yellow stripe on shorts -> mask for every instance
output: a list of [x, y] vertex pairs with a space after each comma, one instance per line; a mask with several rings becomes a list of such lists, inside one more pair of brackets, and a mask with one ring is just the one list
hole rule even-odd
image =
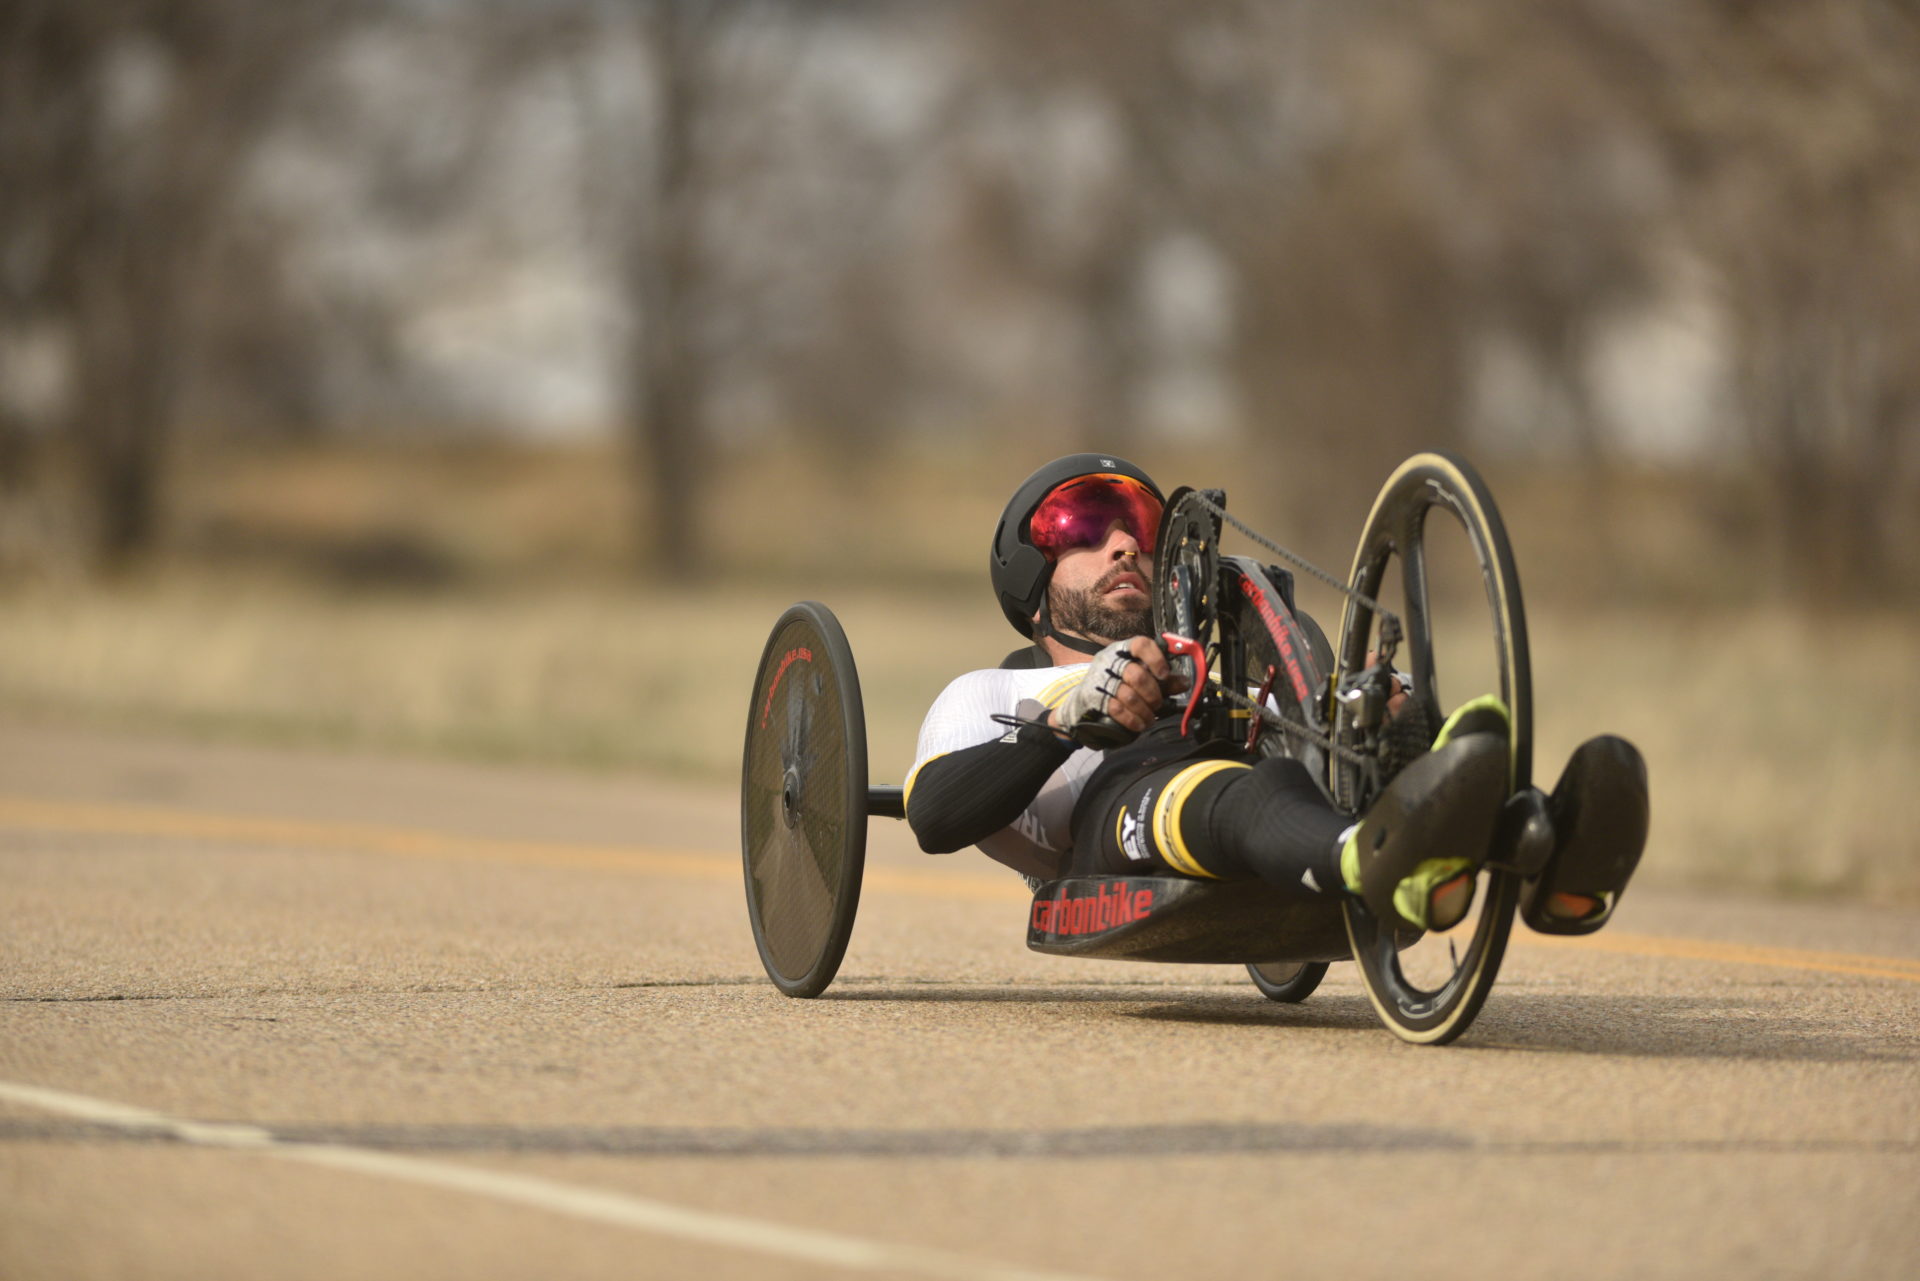
[[1252, 768], [1245, 761], [1209, 760], [1187, 766], [1170, 780], [1154, 804], [1152, 820], [1152, 828], [1155, 844], [1164, 859], [1177, 870], [1189, 876], [1213, 879], [1221, 879], [1202, 866], [1193, 855], [1180, 835], [1180, 817], [1184, 805], [1201, 782], [1224, 770]]

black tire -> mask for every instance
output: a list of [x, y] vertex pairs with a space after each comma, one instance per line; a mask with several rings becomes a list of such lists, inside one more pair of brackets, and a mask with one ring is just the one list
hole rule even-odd
[[1326, 962], [1273, 962], [1262, 964], [1249, 964], [1247, 968], [1249, 975], [1257, 989], [1270, 1000], [1288, 1003], [1301, 1003], [1316, 989], [1330, 968]]
[[[1496, 691], [1509, 709], [1511, 737], [1509, 794], [1530, 786], [1532, 739], [1530, 672], [1526, 629], [1518, 576], [1503, 523], [1485, 483], [1465, 461], [1443, 452], [1417, 454], [1397, 468], [1379, 494], [1362, 533], [1350, 580], [1356, 591], [1378, 598], [1390, 561], [1399, 561], [1400, 596], [1378, 604], [1399, 614], [1405, 634], [1397, 663], [1409, 671], [1429, 725], [1438, 728], [1444, 717], [1440, 688], [1446, 674], [1436, 670], [1428, 585], [1427, 521], [1437, 508], [1457, 519], [1476, 560], [1490, 622], [1489, 659], [1499, 690], [1455, 690], [1455, 699]], [[1410, 976], [1402, 959], [1410, 939], [1382, 922], [1357, 899], [1347, 905], [1348, 935], [1370, 999], [1385, 1024], [1405, 1041], [1444, 1045], [1464, 1032], [1479, 1012], [1498, 974], [1522, 883], [1516, 872], [1491, 865], [1481, 871], [1476, 889], [1477, 912], [1448, 936], [1443, 957], [1431, 942], [1419, 977]], [[1349, 598], [1336, 654], [1342, 675], [1360, 670], [1378, 635], [1374, 610]], [[1332, 770], [1335, 800], [1351, 813], [1363, 813], [1380, 781], [1346, 760], [1336, 760]], [[1356, 741], [1342, 706], [1336, 724], [1337, 741]]]
[[742, 850], [747, 904], [755, 942], [767, 974], [784, 994], [801, 998], [817, 996], [830, 984], [843, 958], [858, 907], [867, 833], [867, 763], [863, 704], [850, 648], [836, 617], [822, 604], [804, 601], [789, 608], [776, 623], [764, 650], [755, 684], [745, 740], [742, 781]]

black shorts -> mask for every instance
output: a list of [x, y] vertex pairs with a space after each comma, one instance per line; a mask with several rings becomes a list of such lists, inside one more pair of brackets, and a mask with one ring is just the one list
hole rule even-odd
[[1073, 875], [1114, 874], [1167, 874], [1217, 879], [1219, 874], [1204, 867], [1181, 836], [1181, 811], [1198, 790], [1230, 772], [1251, 768], [1255, 758], [1233, 743], [1201, 743], [1179, 735], [1178, 715], [1163, 718], [1131, 744], [1108, 751], [1086, 784], [1072, 817], [1074, 844], [1070, 869]]

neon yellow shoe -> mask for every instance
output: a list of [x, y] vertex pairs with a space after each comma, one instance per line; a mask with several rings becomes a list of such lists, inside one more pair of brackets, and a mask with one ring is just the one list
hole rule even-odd
[[1509, 733], [1510, 717], [1507, 707], [1497, 695], [1483, 694], [1461, 705], [1452, 712], [1440, 729], [1431, 746], [1431, 750], [1437, 751], [1456, 738], [1473, 733], [1493, 733], [1505, 738]]
[[1477, 872], [1488, 851], [1509, 786], [1508, 713], [1499, 699], [1488, 694], [1461, 706], [1444, 723], [1430, 752], [1402, 769], [1349, 834], [1340, 855], [1346, 888], [1362, 897], [1377, 916], [1421, 931], [1449, 929], [1464, 918], [1471, 906]]

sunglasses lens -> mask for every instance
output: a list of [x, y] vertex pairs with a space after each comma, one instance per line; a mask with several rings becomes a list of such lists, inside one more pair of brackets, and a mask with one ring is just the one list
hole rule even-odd
[[1129, 477], [1104, 474], [1070, 480], [1050, 492], [1037, 508], [1030, 522], [1031, 541], [1051, 560], [1071, 550], [1102, 546], [1117, 521], [1143, 549], [1153, 549], [1163, 506], [1146, 487]]

